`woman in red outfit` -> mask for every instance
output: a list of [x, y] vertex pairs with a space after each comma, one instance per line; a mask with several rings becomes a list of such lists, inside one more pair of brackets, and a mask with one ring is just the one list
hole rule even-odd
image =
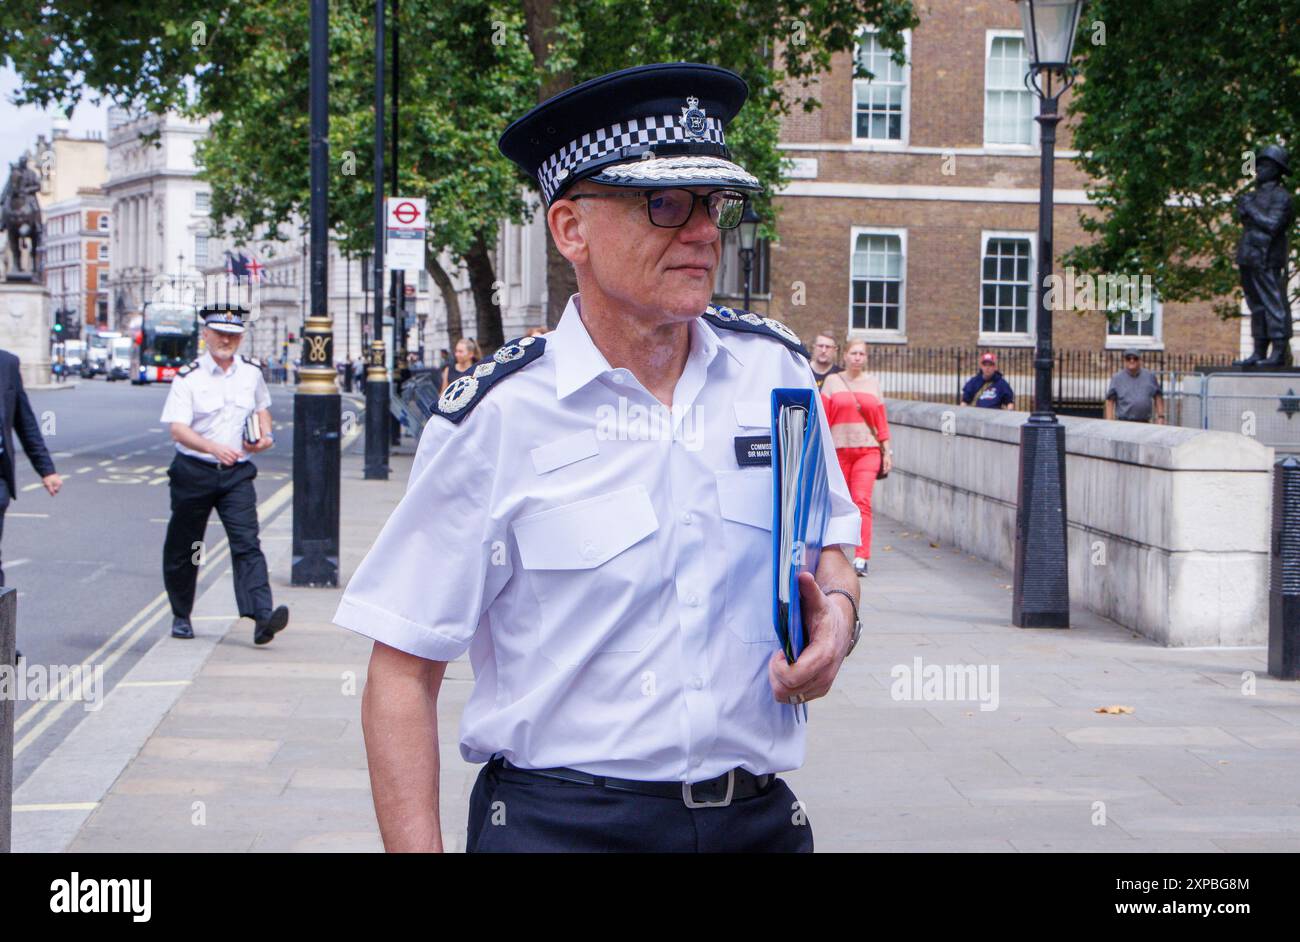
[[827, 376], [821, 392], [839, 462], [853, 499], [861, 513], [861, 535], [853, 566], [859, 574], [866, 574], [869, 562], [872, 525], [871, 494], [878, 473], [888, 474], [892, 466], [892, 456], [886, 412], [878, 378], [865, 372], [867, 347], [864, 341], [853, 341], [848, 345], [845, 355], [845, 371]]

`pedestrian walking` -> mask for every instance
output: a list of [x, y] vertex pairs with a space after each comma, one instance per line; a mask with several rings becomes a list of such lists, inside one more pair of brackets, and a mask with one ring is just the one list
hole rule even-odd
[[1104, 417], [1108, 420], [1136, 422], [1151, 422], [1154, 417], [1155, 424], [1165, 424], [1165, 404], [1159, 380], [1153, 372], [1142, 367], [1140, 350], [1129, 348], [1123, 354], [1125, 368], [1119, 371], [1112, 377], [1104, 405]]
[[474, 338], [461, 338], [456, 342], [454, 360], [443, 367], [441, 379], [440, 392], [462, 377], [469, 374], [474, 366], [482, 357], [482, 352]]
[[811, 361], [811, 367], [815, 377], [818, 389], [822, 389], [826, 378], [831, 375], [842, 372], [843, 368], [838, 363], [838, 344], [831, 333], [824, 331], [814, 338]]
[[[439, 850], [437, 697], [448, 662], [468, 651], [476, 679], [461, 724], [461, 754], [483, 765], [471, 794], [466, 848], [471, 851], [811, 851], [814, 842], [807, 817], [779, 773], [802, 765], [806, 726], [790, 706], [825, 695], [856, 636], [858, 583], [847, 555], [858, 540], [859, 518], [836, 462], [826, 465], [831, 513], [817, 567], [800, 578], [801, 609], [812, 641], [794, 665], [787, 665], [772, 627], [770, 403], [773, 387], [815, 388], [805, 349], [780, 321], [710, 305], [723, 230], [736, 227], [759, 181], [731, 160], [722, 132], [748, 95], [742, 78], [717, 66], [675, 63], [622, 70], [572, 88], [536, 107], [506, 130], [499, 145], [542, 189], [549, 234], [576, 272], [577, 287], [553, 332], [510, 342], [447, 386], [422, 434], [405, 496], [355, 573], [334, 616], [336, 623], [375, 639], [361, 710], [376, 811], [388, 850]], [[618, 417], [669, 414], [652, 425], [622, 426]], [[815, 420], [828, 457], [832, 438], [819, 408]]]
[[860, 538], [855, 551], [854, 568], [861, 575], [867, 574], [871, 555], [872, 513], [871, 497], [876, 480], [887, 476], [892, 468], [892, 447], [883, 396], [878, 378], [866, 372], [867, 343], [859, 340], [850, 342], [845, 354], [845, 370], [828, 375], [821, 387], [823, 400], [838, 461], [852, 497], [861, 515]]
[[1012, 409], [1014, 402], [1014, 391], [997, 368], [997, 359], [995, 353], [987, 352], [981, 358], [979, 372], [968, 380], [964, 386], [961, 397], [961, 405], [1008, 410]]
[[[36, 472], [40, 477], [42, 485], [51, 497], [60, 492], [62, 481], [43, 439], [40, 427], [22, 383], [19, 358], [8, 351], [0, 350], [0, 542], [3, 538], [4, 517], [11, 500], [17, 499], [15, 450], [13, 440], [15, 435]], [[0, 558], [0, 587], [5, 586], [2, 556]]]
[[289, 613], [285, 605], [274, 607], [265, 558], [260, 546], [254, 480], [258, 472], [250, 457], [274, 446], [269, 394], [258, 359], [236, 355], [245, 329], [242, 307], [224, 304], [203, 309], [205, 353], [176, 372], [159, 421], [169, 425], [177, 451], [169, 468], [171, 511], [163, 551], [164, 582], [173, 614], [172, 637], [185, 639], [194, 638], [191, 617], [206, 525], [214, 507], [226, 532], [233, 563], [234, 588], [239, 615], [255, 621], [254, 643], [266, 644], [287, 625]]
[[354, 376], [356, 380], [356, 387], [358, 394], [364, 395], [366, 390], [366, 364], [364, 358], [358, 355], [354, 364]]

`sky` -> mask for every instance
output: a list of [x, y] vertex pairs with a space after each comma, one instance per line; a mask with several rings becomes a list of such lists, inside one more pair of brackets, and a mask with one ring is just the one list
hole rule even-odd
[[[0, 67], [0, 130], [0, 157], [3, 161], [0, 171], [4, 170], [23, 152], [32, 147], [38, 134], [51, 135], [53, 119], [63, 116], [57, 109], [46, 110], [30, 106], [19, 108], [11, 102], [19, 85], [17, 75], [9, 67]], [[97, 106], [83, 100], [71, 117], [70, 130], [74, 136], [85, 136], [88, 131], [96, 131], [107, 137], [107, 103]]]

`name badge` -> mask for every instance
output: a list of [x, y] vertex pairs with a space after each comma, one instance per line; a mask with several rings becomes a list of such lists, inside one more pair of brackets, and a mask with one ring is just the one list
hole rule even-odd
[[736, 458], [739, 466], [761, 466], [770, 467], [772, 458], [771, 447], [771, 434], [756, 436], [737, 436], [734, 440]]

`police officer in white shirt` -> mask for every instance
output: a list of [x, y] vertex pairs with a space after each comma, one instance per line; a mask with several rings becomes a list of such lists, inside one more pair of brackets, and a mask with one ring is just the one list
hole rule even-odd
[[[837, 464], [828, 462], [833, 511], [818, 568], [799, 585], [812, 642], [794, 665], [786, 665], [772, 626], [772, 473], [761, 441], [769, 436], [771, 389], [816, 386], [803, 346], [783, 323], [709, 304], [720, 253], [720, 228], [735, 227], [758, 180], [731, 161], [722, 130], [744, 102], [748, 88], [736, 74], [713, 66], [677, 63], [614, 72], [556, 96], [509, 126], [500, 149], [537, 179], [547, 203], [550, 234], [575, 269], [579, 288], [553, 333], [510, 342], [446, 389], [421, 438], [405, 495], [349, 584], [333, 620], [375, 640], [362, 707], [373, 795], [386, 849], [441, 850], [437, 700], [447, 663], [468, 652], [476, 678], [461, 724], [461, 755], [483, 766], [470, 798], [467, 850], [810, 851], [813, 843], [807, 816], [777, 773], [803, 764], [805, 728], [790, 705], [824, 696], [857, 636], [858, 584], [850, 562], [860, 520]], [[834, 448], [822, 415], [824, 449]]]
[[[287, 606], [274, 607], [265, 558], [260, 547], [254, 479], [258, 473], [249, 456], [273, 447], [271, 400], [257, 359], [236, 355], [244, 330], [244, 307], [222, 304], [203, 308], [205, 353], [176, 372], [160, 420], [169, 425], [177, 452], [169, 469], [171, 512], [163, 552], [164, 582], [173, 613], [172, 637], [187, 639], [194, 637], [191, 621], [200, 556], [199, 549], [212, 508], [216, 508], [225, 529], [233, 563], [234, 586], [239, 615], [255, 620], [254, 643], [267, 644], [288, 622]], [[252, 414], [257, 416], [258, 436], [254, 441], [245, 429]]]

